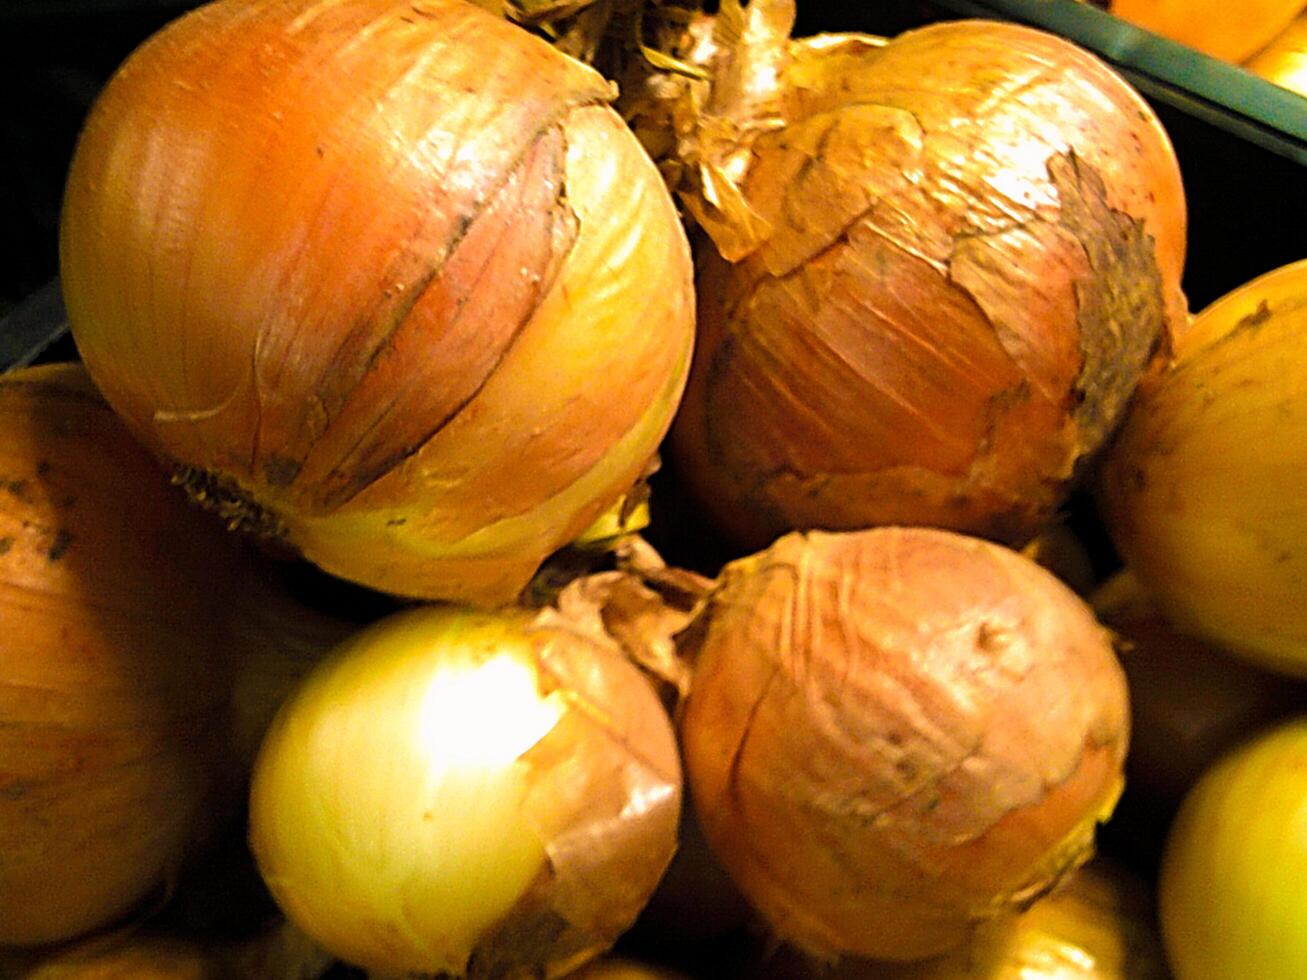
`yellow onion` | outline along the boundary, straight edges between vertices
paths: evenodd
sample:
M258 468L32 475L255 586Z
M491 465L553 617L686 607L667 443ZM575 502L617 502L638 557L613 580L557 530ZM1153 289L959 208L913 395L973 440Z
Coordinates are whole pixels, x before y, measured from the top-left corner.
M1221 0L1112 0L1106 5L1110 13L1133 24L1222 60L1238 62L1250 57L1282 31L1305 5L1303 0L1242 0L1232 3Z
M882 527L861 532L788 534L764 552L727 564L700 615L682 636L696 674L679 723L688 787L706 837L721 861L779 938L817 955L909 960L938 955L962 944L980 925L1027 906L1090 855L1097 823L1109 816L1120 792L1128 725L1127 690L1109 638L1084 602L1046 570L1002 546L943 530Z
M1302 583L1307 577L1307 504L1301 491L1307 474L1307 259L1273 270L1221 298L1198 314L1166 372L1142 387L1121 433L1102 462L1100 496L1105 524L1123 559L1177 629L1277 671L1307 676L1307 612Z
M1307 97L1307 7L1301 14L1261 50L1245 63L1245 67L1250 71L1296 93Z
M594 961L577 971L567 975L572 980L689 980L684 974L661 966L624 957L607 957Z
M612 88L601 76L518 27L459 0L221 0L180 17L136 50L109 82L86 121L68 176L61 232L61 272L71 329L93 377L136 435L171 466L180 482L232 524L283 541L331 573L389 593L492 603L513 597L546 555L585 529L638 478L667 427L683 386L693 334L691 266L683 228L658 173L608 102Z
M1307 976L1307 903L1303 899L1307 860L1307 715L1281 723L1226 753L1188 794L1172 827L1161 867L1159 905L1163 939L1176 980L1229 980L1255 977L1288 980Z
M556 977L607 949L638 915L675 851L681 777L672 725L653 688L617 647L573 626L551 610L482 612L455 606L427 606L386 617L342 645L282 707L260 750L251 792L250 839L261 873L285 914L333 955L381 975L436 974L477 977Z
M108 924L174 879L182 863L222 820L235 815L257 740L281 697L344 626L313 615L264 585L256 565L237 540L181 497L100 397L79 365L53 365L0 375L0 797L0 946L59 942Z
M1096 859L1070 876L1054 891L1021 914L988 927L965 946L942 957L910 964L891 964L869 961L849 961L830 970L789 953L769 958L757 973L757 980L1171 980L1156 927L1153 898L1147 886L1130 871L1115 863Z
M672 432L670 458L711 516L747 547L760 548L789 528L851 529L880 524L931 524L1022 545L1051 519L1081 465L1111 432L1153 352L1184 323L1185 202L1177 162L1161 123L1136 92L1102 62L1064 39L1017 25L977 21L940 22L887 41L844 34L786 41L793 11L790 0L752 2L741 27L719 27L718 45L704 44L713 79L670 111L684 132L673 151L688 172L687 205L713 241L702 250L697 290L700 334L689 385ZM657 115L633 96L640 131L658 132ZM659 89L650 86L640 96L657 104Z
M1117 634L1119 657L1126 675L1131 701L1131 744L1125 767L1132 798L1142 795L1169 820L1170 811L1217 757L1259 728L1297 709L1307 709L1307 686L1233 658L1228 652L1177 630L1163 614L1132 572L1122 570L1100 585L1091 598L1097 617Z

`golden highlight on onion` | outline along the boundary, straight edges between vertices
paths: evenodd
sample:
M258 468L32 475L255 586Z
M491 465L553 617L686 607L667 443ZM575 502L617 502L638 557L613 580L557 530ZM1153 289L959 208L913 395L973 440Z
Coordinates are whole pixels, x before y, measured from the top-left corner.
M286 915L334 956L382 975L443 974L474 977L559 976L608 949L638 915L675 852L682 779L672 725L653 688L616 645L572 628L551 610L482 612L451 606L427 606L385 618L343 644L282 708L260 751L251 791L250 840L262 875Z
M1307 98L1307 5L1301 14L1280 33L1245 63L1245 67L1251 72Z
M61 275L72 331L95 382L138 437L170 465L191 494L234 525L287 542L329 572L377 589L410 596L496 603L512 598L547 555L581 532L637 480L664 434L683 388L693 333L692 271L684 231L660 176L609 102L612 88L601 76L518 27L459 0L221 0L181 16L134 52L110 81L86 121L68 176L61 231Z
M1238 62L1250 57L1280 33L1305 6L1304 0L1241 0L1233 4L1223 0L1111 0L1107 7L1110 13L1137 26L1222 60Z
M759 549L790 528L850 529L887 524L940 526L1020 546L1049 522L1079 472L1113 430L1147 363L1188 320L1179 280L1184 266L1186 210L1178 163L1156 115L1126 82L1091 54L1056 36L1008 23L943 21L889 40L834 34L789 42L790 3L750 3L736 43L703 43L712 82L687 84L668 114L685 130L671 149L687 206L713 241L699 252L699 340L689 386L673 430L669 455L710 516L745 546ZM631 98L638 131L658 133L662 88L652 84Z
M938 955L961 945L982 925L1027 907L1091 854L1096 826L1111 813L1121 789L1128 725L1126 687L1107 632L1078 597L1046 570L1007 548L950 532L919 528L882 528L859 532L790 534L765 551L727 565L696 622L682 635L696 674L679 723L688 785L706 840L778 937L820 957L849 956L906 961Z

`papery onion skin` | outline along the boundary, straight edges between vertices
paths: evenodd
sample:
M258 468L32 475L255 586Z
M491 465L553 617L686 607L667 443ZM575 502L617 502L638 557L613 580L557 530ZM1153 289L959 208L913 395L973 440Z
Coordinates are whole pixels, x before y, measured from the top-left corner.
M611 88L601 76L518 27L459 0L221 1L178 18L130 56L93 106L70 168L61 227L61 273L71 328L93 377L139 438L173 466L191 491L235 524L282 539L333 574L391 593L494 604L514 597L544 557L582 531L636 480L663 436L683 387L693 336L692 270L684 230L656 170L608 102Z
M1125 685L1107 633L1078 598L1047 571L1001 546L941 530L883 527L862 532L790 534L766 551L726 566L701 616L685 635L687 655L696 658L695 678L679 724L688 783L705 835L722 862L779 938L817 955L912 960L940 954L963 943L979 925L1026 906L1089 856L1096 823L1107 819L1120 791L1129 720Z
M1171 144L1154 113L1122 79L1090 54L1055 36L1011 24L959 20L931 25L882 43L855 37L793 42L775 101L780 125L755 137L740 188L763 232L743 243L712 231L723 255L705 245L699 267L699 339L691 379L672 434L670 455L706 510L742 545L756 550L791 528L849 529L888 524L940 526L1020 546L1049 522L1083 464L1110 434L1150 357L1182 329L1186 213L1182 182Z
M1198 313L1167 370L1141 387L1122 430L1101 462L1098 487L1103 522L1122 558L1176 628L1268 669L1307 678L1307 612L1302 585L1307 576L1307 508L1301 491L1307 476L1307 259L1275 269L1234 290Z
M1112 0L1107 7L1110 13L1137 26L1200 51L1213 57L1232 62L1239 62L1253 55L1283 30L1304 6L1303 0L1242 0L1238 3L1227 3L1222 0Z
M671 722L650 684L619 652L543 613L509 610L485 614L454 606L428 606L385 618L342 646L283 708L262 747L251 790L250 839L261 872L287 916L332 954L379 974L439 973L494 977L559 976L607 949L638 914L675 851L681 774Z
M275 709L275 686L285 690L307 666L302 658L295 669L279 652L265 663L284 675L268 688L254 683L263 673L262 657L246 657L259 642L248 632L245 645L232 642L231 616L259 615L261 590L246 589L258 575L241 542L187 503L109 409L79 365L61 364L15 371L0 377L0 698L0 946L59 942L108 924L174 878L182 863L221 821L236 815L256 737ZM234 689L247 683L255 704L240 704Z
M1227 753L1209 770L1187 796L1173 824L1160 870L1159 901L1163 937L1176 980L1229 980L1236 977L1298 978L1307 975L1307 904L1302 899L1307 870L1307 716L1280 723Z

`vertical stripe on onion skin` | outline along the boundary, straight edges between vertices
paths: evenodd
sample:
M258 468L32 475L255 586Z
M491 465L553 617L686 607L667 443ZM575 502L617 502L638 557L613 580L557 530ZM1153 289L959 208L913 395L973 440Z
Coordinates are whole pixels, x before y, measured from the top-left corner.
M79 364L27 368L0 377L0 699L0 946L60 942L109 924L173 881L182 864L220 824L236 815L254 748L276 705L323 649L338 641L348 627L308 613L264 584L243 544L185 501L104 402Z
M713 105L714 75L698 125L680 145L687 205L712 240L701 249L698 280L699 338L691 379L671 437L671 454L706 510L746 547L759 548L790 528L852 529L877 524L929 524L1021 545L1051 519L1081 469L1112 431L1147 364L1188 319L1179 283L1185 256L1186 207L1177 161L1160 121L1139 95L1105 64L1063 38L1011 24L961 20L931 25L886 41L854 36L767 39L781 54L779 67L737 105ZM734 61L767 58L743 42L718 51L712 67L729 80Z
M726 566L698 619L682 634L696 673L679 723L690 795L709 844L778 937L817 955L912 960L939 954L962 944L981 924L1025 907L1090 855L1096 824L1108 817L1120 792L1129 720L1125 684L1107 633L1080 599L1048 572L1007 548L950 532L918 528L882 528L862 532L790 534L765 551Z
M469 977L558 976L610 948L646 902L675 850L682 777L671 722L652 687L615 645L575 629L551 610L481 612L450 605L430 605L387 617L345 642L285 704L262 746L251 787L250 841L262 875L287 916L332 954L381 976L444 973Z
M89 117L70 170L61 233L61 264L72 329L93 376L139 438L176 467L180 480L234 524L283 539L329 571L387 592L493 603L513 597L544 556L581 531L635 481L668 426L684 383L693 335L692 272L683 228L655 168L608 102L612 89L601 76L517 27L457 0L248 3L229 0L184 15L138 49L115 75Z
M1159 903L1163 937L1176 980L1229 980L1236 977L1296 978L1307 976L1307 902L1303 901L1303 884L1307 877L1307 715L1274 725L1226 753L1204 775L1185 798L1168 838L1159 881Z

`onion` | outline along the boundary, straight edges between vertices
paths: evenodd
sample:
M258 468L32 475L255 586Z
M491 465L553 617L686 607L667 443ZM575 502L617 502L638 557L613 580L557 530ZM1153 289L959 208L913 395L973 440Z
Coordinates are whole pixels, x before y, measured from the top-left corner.
M1294 978L1307 976L1307 903L1302 900L1307 873L1307 716L1281 723L1227 753L1203 777L1186 798L1172 828L1161 868L1159 902L1163 937L1176 980L1230 980L1234 978Z
M702 251L697 284L700 335L689 385L672 433L669 456L709 514L745 546L758 549L789 528L851 529L884 524L932 524L1021 545L1049 522L1081 465L1113 429L1149 358L1187 319L1179 283L1184 261L1186 213L1177 160L1157 118L1132 88L1100 61L1062 38L1015 25L983 21L941 22L887 41L852 34L786 41L794 10L789 0L755 0L739 25L718 18L716 34L689 49L688 60L706 60L712 82L676 85L657 77L632 93L629 111L649 141L675 126L672 162L680 167L687 206L714 241Z
M699 616L682 636L696 673L679 725L688 784L704 834L724 866L779 938L817 955L909 960L940 954L963 943L979 925L1026 906L1088 857L1096 824L1109 816L1121 789L1128 722L1125 684L1107 634L1080 599L1048 572L1012 550L950 532L920 528L883 528L838 534L788 534L764 552L727 565Z
M1125 766L1131 797L1143 797L1168 820L1175 805L1218 756L1261 727L1297 709L1307 709L1307 686L1245 663L1217 647L1177 631L1131 572L1122 570L1098 587L1091 600L1098 618L1119 636L1118 652L1127 679L1131 702L1131 743Z
M0 375L0 739L0 946L59 942L111 923L175 878L181 864L222 821L235 815L255 746L279 699L344 627L301 608L269 587L239 542L186 502L103 402L79 365L53 365Z
M1147 886L1130 871L1114 863L1096 858L1019 916L998 922L980 933L971 943L943 957L906 965L854 960L831 969L791 956L773 957L756 975L758 980L1171 980L1156 927L1153 897Z
M669 424L684 383L693 333L692 274L684 230L655 168L612 108L609 82L518 27L459 0L222 0L184 15L137 49L109 82L89 116L69 171L61 232L61 272L71 329L91 374L139 439L169 464L191 493L236 526L283 541L331 573L384 592L495 603L512 598L547 555L586 528L637 480Z
M1101 464L1100 493L1104 522L1123 559L1178 629L1276 671L1307 676L1307 613L1302 584L1307 577L1307 504L1301 490L1307 475L1307 259L1274 270L1233 291L1197 314L1168 371L1142 388L1122 432Z
M348 641L284 704L260 751L251 790L250 839L263 878L286 915L333 955L380 974L443 973L469 977L557 976L606 950L637 917L675 850L681 776L672 726L652 687L617 647L573 627L553 610L482 612L455 606L428 606L388 616Z
M1307 7L1303 12L1268 44L1244 64L1249 71L1307 98Z
M1223 60L1238 62L1250 57L1282 31L1305 5L1304 0L1241 0L1237 4L1220 0L1111 0L1107 7L1112 14L1140 27Z

